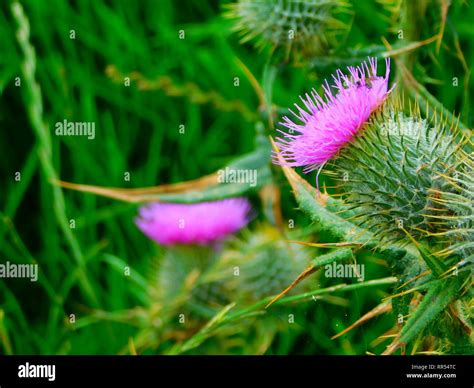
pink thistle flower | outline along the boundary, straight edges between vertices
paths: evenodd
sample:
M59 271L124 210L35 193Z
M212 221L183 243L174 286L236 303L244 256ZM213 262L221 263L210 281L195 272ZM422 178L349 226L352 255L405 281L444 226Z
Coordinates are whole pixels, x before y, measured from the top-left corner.
M139 215L134 222L146 236L162 245L193 244L206 245L222 239L244 227L250 220L249 214L251 206L248 200L244 198L232 198L217 201L188 204L164 203L152 203L139 208Z
M333 75L334 85L331 86L337 90L334 95L331 88L326 79L324 87L324 99L313 89L310 95L306 94L304 98L300 96L306 110L295 104L299 114L290 111L302 124L297 124L285 116L281 125L289 129L289 133L279 130L285 137L276 139L282 161L278 159L278 154L273 153L273 162L280 165L293 166L305 166L304 172L307 173L321 167L338 153L340 149L353 139L373 112L380 106L392 89L388 91L388 81L390 70L390 60L386 58L386 76L377 76L377 63L375 58L368 58L368 65L366 61L357 67L348 67L349 75L344 75L340 69Z

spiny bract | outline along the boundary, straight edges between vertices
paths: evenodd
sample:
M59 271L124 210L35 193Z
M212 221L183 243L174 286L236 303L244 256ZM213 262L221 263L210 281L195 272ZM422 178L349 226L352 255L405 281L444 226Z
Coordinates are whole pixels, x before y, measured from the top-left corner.
M455 254L459 256L464 260L462 266L472 265L474 261L474 157L463 150L459 150L456 154L457 162L451 172L451 174L443 174L438 177L437 182L439 187L432 188L429 193L433 211L429 216L437 226L437 232L433 235L443 240L448 244L447 248L437 252L438 256L443 257Z
M416 108L409 116L400 112L399 103L393 100L387 103L381 111L377 112L351 146L345 148L335 162L336 174L340 180L346 203L358 213L356 217L358 223L365 226L384 242L409 242L408 234L416 240L420 240L439 230L439 226L431 217L433 209L430 192L437 185L436 178L443 174L449 175L455 173L456 154L461 146L455 134L454 128L445 121L436 119L436 114L432 120L423 119Z

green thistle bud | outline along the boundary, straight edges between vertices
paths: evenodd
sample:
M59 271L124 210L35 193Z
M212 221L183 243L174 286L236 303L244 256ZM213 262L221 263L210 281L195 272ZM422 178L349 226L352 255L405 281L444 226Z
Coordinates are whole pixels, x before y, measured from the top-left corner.
M253 233L248 235L244 241L239 241L233 250L228 252L225 262L226 267L230 266L234 269L233 280L229 280L229 287L231 283L235 299L244 299L250 301L254 301L277 294L287 287L309 264L308 257L303 247L298 245L289 245L282 237L278 230L269 226L263 226Z
M151 299L169 305L183 305L186 310L197 311L203 306L210 307L217 307L230 303L225 294L225 287L219 282L214 282L202 281L218 258L218 252L208 247L202 246L175 246L171 248L168 248L162 258L154 261L150 266L150 271L149 276Z
M375 114L371 121L355 140L353 144L345 149L336 161L336 173L339 178L346 197L346 203L357 212L356 221L370 230L384 242L410 242L408 235L418 240L429 237L441 230L438 222L431 216L438 211L433 207L433 197L430 193L439 188L440 183L439 176L449 175L456 171L456 160L461 146L452 127L434 115L432 120L423 119L417 109L409 116L400 112L398 101L390 100L383 109Z
M240 0L236 3L230 5L226 16L237 20L234 29L239 32L242 37L241 42L255 40L257 47L261 48L268 45L275 49L282 46L288 55L293 49L304 56L309 57L324 54L336 41L340 41L340 35L347 31L347 26L335 16L347 9L347 4L340 0L262 0L258 1L248 0Z

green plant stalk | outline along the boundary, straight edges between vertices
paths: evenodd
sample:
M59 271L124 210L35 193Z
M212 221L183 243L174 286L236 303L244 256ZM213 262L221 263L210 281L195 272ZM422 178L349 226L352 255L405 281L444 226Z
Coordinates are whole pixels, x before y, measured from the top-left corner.
M350 284L343 283L335 286L317 290L297 295L287 297L283 298L279 301L275 302L275 305L283 304L293 302L299 302L311 299L315 296L329 294L335 292L341 292L352 291L360 289L394 284L398 282L398 279L395 277L389 277L385 278Z
M14 2L11 6L12 13L18 24L17 37L18 42L24 57L21 67L23 76L25 81L25 97L28 114L32 127L38 139L38 155L43 172L47 178L54 180L58 178L52 162L52 143L50 134L47 127L43 121L43 108L41 90L35 79L36 61L36 55L34 49L29 40L29 22L20 3ZM61 189L56 186L52 187L54 207L54 212L61 229L71 250L76 263L80 267L79 280L85 296L91 304L97 307L98 301L84 271L85 265L85 261L78 242L74 235L69 227L68 220L66 215L64 198ZM56 320L60 310L56 310L56 314L53 314Z
M421 29L421 23L418 23L420 19L424 18L429 1L425 0L420 0L418 1L404 1L402 9L401 22L402 26L403 38L411 42L419 40ZM413 66L415 61L415 56L413 52L408 52L401 56L401 60L410 70Z

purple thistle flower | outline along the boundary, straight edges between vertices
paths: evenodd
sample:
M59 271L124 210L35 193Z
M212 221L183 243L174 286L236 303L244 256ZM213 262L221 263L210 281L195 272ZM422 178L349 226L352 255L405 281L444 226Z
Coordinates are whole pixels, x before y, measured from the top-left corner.
M280 155L283 161L278 160L278 154L273 153L273 162L280 165L293 166L305 166L304 172L308 173L322 166L339 152L358 133L373 111L377 109L393 88L388 91L388 81L390 70L390 60L386 58L386 76L377 76L377 63L375 58L368 58L368 64L364 61L359 67L348 67L349 75L344 75L340 69L332 76L334 83L331 87L338 90L334 95L326 79L324 86L324 99L313 89L310 95L306 94L305 98L300 97L306 109L305 110L295 104L299 114L289 110L302 124L296 124L285 116L281 125L289 129L290 133L278 130L284 134L284 138L277 138L276 143L280 151Z
M251 206L248 200L244 198L232 198L217 201L188 204L164 203L153 203L142 206L139 210L139 216L135 219L135 223L146 236L162 245L192 244L205 245L221 240L245 226L249 221L249 214Z

